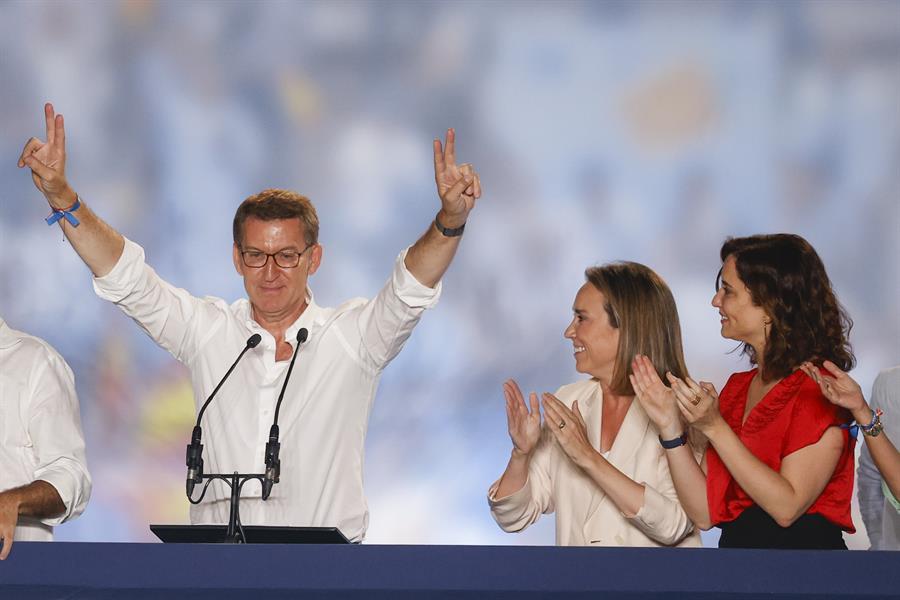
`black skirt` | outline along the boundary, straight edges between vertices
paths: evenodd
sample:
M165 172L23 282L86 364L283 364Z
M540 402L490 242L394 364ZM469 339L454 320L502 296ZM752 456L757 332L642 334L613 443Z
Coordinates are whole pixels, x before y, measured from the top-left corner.
M744 510L735 521L719 524L722 532L719 542L719 548L799 549L847 549L840 527L820 515L810 514L803 515L790 526L785 528L777 524L774 519L758 506L754 505Z

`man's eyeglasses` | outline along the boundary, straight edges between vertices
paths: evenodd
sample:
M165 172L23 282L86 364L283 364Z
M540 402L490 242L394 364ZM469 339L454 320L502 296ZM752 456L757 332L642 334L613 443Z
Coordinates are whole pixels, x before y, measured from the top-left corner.
M293 268L297 267L302 256L313 244L309 244L303 250L299 252L289 249L282 250L275 253L267 253L256 250L241 250L242 261L245 266L253 268L261 268L266 265L270 256L274 260L276 265L281 268Z

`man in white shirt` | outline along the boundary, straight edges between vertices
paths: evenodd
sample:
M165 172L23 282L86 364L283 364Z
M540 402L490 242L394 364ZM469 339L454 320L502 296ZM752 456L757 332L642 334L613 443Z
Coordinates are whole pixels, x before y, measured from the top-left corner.
M85 448L73 375L65 361L45 341L12 329L0 317L0 536L3 542L0 561L9 555L14 540L37 541L52 541L54 526L81 514L90 498L91 482L85 459Z
M398 353L425 309L435 304L440 293L440 280L455 254L465 222L481 193L480 180L470 165L455 164L455 132L448 130L445 145L434 139L435 178L442 208L423 236L397 258L390 280L373 300L353 299L336 308L318 307L306 283L322 261L315 210L306 198L285 190L267 190L242 202L234 219L233 263L243 279L248 298L229 305L219 298L198 298L165 282L145 263L142 249L97 217L66 183L64 123L49 104L45 106L47 141L29 140L19 160L19 168L29 167L36 186L45 195L67 238L95 275L94 287L100 297L115 302L157 342L190 368L195 401L199 405L207 398L251 335L259 334L263 341L245 355L203 416L205 473L260 473L276 402L301 328L308 330L308 341L300 347L279 414L281 478L265 502L259 482L250 480L242 489L241 523L337 527L352 541L362 541L369 520L362 484L363 450L370 408L382 369ZM192 523L223 523L229 519L229 488L215 480L201 503L191 507Z

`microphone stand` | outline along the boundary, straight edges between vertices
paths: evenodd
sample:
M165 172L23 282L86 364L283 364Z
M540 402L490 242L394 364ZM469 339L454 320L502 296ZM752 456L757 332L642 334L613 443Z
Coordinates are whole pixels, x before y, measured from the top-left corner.
M260 342L262 337L258 334L254 334L247 341L244 348L200 409L192 436L192 440L187 449L186 463L188 468L188 474L186 482L186 490L188 499L191 504L198 504L202 501L211 482L216 479L224 481L231 489L229 524L227 528L225 543L247 543L240 521L239 509L240 491L244 483L252 479L257 479L263 482L264 474L241 474L236 471L232 475L220 474L203 474L203 465L202 454L203 446L201 442L202 431L200 426L203 414L221 387L247 351L257 346ZM195 484L200 483L204 480L208 480L199 498L195 501L192 496Z
M261 473L253 474L242 474L236 471L231 474L201 474L200 477L208 481L200 498L196 501L189 499L192 504L196 504L200 502L205 494L206 488L213 480L222 480L230 487L230 510L224 543L247 543L240 520L239 507L242 486L248 481L256 479L262 484L265 475Z
M202 458L200 462L200 472L195 475L193 480L197 482L207 480L200 497L196 501L191 497L192 485L188 491L188 499L193 504L200 504L212 480L223 480L231 489L229 518L224 543L247 543L240 520L239 505L242 487L246 482L254 479L260 481L263 490L262 499L268 500L273 484L279 482L280 466L278 455L280 447L277 420L280 407L293 367L301 346L307 340L308 330L302 327L297 334L297 344L282 387L276 406L274 422L270 431L270 439L267 445L265 459L266 473L242 474L236 471L231 474L207 474L202 472ZM258 340L252 346L248 343L248 347L256 347ZM200 411L201 417L206 405ZM200 419L198 416L198 428ZM211 401L212 395L207 402Z

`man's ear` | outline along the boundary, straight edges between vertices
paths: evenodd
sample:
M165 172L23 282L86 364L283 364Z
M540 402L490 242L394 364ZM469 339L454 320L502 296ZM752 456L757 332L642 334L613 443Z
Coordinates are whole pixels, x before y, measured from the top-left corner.
M322 245L317 244L310 249L309 266L308 275L313 275L318 269L321 264L324 249Z
M243 276L243 272L242 269L243 265L240 251L236 243L233 246L233 263L235 268L239 275Z

